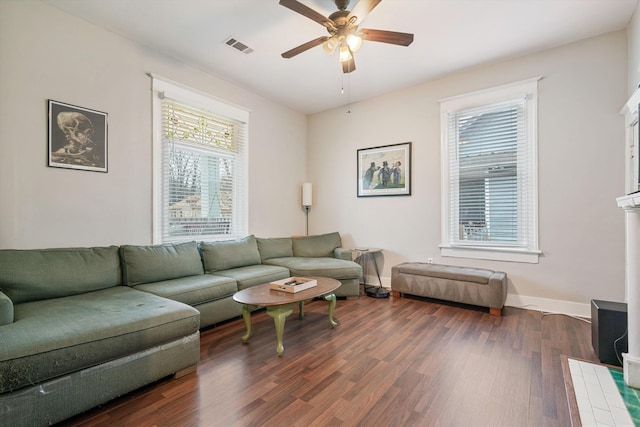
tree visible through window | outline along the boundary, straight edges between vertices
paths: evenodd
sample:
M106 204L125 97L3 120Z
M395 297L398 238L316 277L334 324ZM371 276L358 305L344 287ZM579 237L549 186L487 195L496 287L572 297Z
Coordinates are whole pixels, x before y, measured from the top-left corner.
M162 189L158 195L156 219L159 223L157 229L161 241L192 239L205 239L228 238L246 233L246 194L244 190L245 174L244 166L246 153L245 134L246 123L213 113L206 109L193 106L165 95L160 97L159 175Z

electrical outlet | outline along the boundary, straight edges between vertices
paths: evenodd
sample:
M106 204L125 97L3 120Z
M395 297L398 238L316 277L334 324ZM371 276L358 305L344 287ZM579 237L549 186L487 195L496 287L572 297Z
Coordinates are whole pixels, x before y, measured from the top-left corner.
M427 263L429 264L433 264L433 258L429 257L427 259Z

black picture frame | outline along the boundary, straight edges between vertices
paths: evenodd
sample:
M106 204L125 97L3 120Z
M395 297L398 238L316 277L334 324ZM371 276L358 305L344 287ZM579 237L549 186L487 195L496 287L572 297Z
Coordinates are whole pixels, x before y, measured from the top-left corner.
M357 197L392 196L411 196L411 141L403 143L367 148L357 150Z
M48 99L48 166L52 167L101 172L108 173L108 139L107 135L108 119L108 113Z

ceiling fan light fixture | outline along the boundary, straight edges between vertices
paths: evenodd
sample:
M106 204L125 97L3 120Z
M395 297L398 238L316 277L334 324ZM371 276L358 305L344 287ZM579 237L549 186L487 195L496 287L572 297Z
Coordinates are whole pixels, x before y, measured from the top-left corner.
M302 3L298 0L279 0L279 4L323 26L329 34L329 36L318 37L300 45L281 54L283 58L289 59L314 47L322 45L323 49L327 54L332 55L337 49L343 73L347 74L352 72L356 69L354 57L354 52L358 51L363 41L386 43L391 45L408 46L413 42L414 34L366 28L359 29L365 18L382 0L357 0L355 5L351 10L347 10L350 0L334 0L338 11L334 12L327 17Z
M359 50L362 44L362 37L358 34L360 33L352 33L347 36L346 41L347 44L352 52L355 52Z
M323 42L322 46L325 52L330 55L333 55L338 45L338 41L335 37L331 37L324 42Z
M349 61L352 59L352 55L348 45L346 43L342 43L340 46L339 51L339 59L340 63Z

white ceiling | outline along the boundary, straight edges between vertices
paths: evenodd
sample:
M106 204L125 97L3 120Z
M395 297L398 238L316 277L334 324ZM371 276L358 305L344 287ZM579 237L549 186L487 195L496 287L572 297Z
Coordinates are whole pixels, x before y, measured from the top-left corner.
M384 0L370 13L361 27L413 33L415 37L412 45L405 47L366 41L355 55L357 70L343 77L336 53L332 58L319 46L290 59L283 59L280 54L307 41L328 34L321 25L278 4L277 0L41 0L46 3L245 88L307 115L424 82L461 70L546 49L626 27L639 0ZM304 4L326 16L337 10L333 0L299 0ZM222 43L231 36L255 50L247 55ZM358 0L351 0L350 11Z

